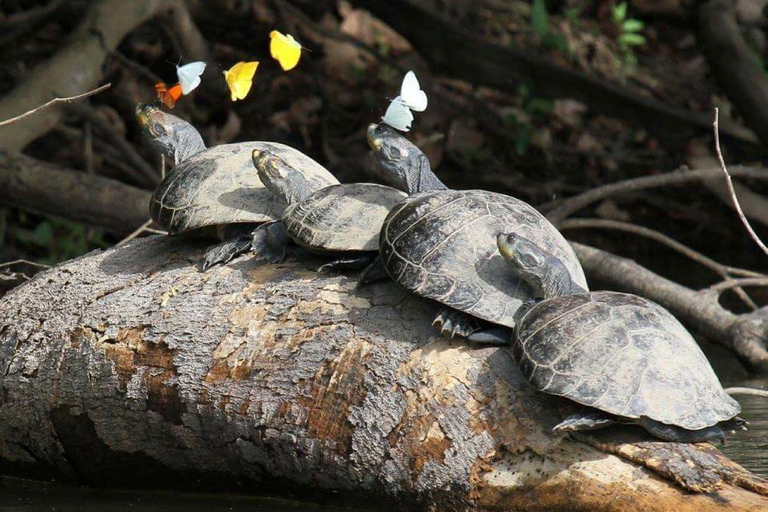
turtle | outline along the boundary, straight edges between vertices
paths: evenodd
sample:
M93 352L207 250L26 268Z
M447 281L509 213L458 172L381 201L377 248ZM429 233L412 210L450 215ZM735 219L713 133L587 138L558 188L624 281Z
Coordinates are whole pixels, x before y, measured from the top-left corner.
M389 210L408 196L403 192L388 186L371 183L356 183L332 185L316 191L305 175L276 157L256 155L253 160L263 184L283 203L287 204L282 216L282 226L297 245L311 253L335 256L335 260L320 269L362 268L368 265L378 252L378 239L381 226Z
M521 200L503 194L482 190L450 190L434 175L424 154L413 144L389 127L373 124L368 130L368 139L383 178L398 188L405 188L411 195L392 209L383 223L379 240L380 257L387 274L396 282L415 294L447 305L435 318L434 323L442 334L450 338L459 335L465 337L476 331L490 329L495 336L496 330L489 327L489 323L511 328L515 326L516 311L527 301L532 299L529 288L519 279L509 274L507 265L497 250L496 235L513 230L536 240L542 249L557 256L564 262L573 280L585 288L587 284L579 262L569 244L554 226L534 208ZM475 341L504 342L503 336L474 337ZM375 273L374 268L365 271Z
M193 231L214 231L223 242L208 248L202 262L203 271L218 263L225 263L252 247L260 247L258 252L271 261L281 259L288 237L277 229L266 232L254 230L258 225L277 222L286 205L266 189L253 166L253 152L258 151L283 161L285 165L306 174L310 183L318 189L339 183L337 179L321 165L297 150L279 143L258 141L233 143L206 148L201 135L190 123L151 104L139 104L136 108L136 117L144 133L165 156L174 162L174 166L155 189L150 202L150 217L171 234ZM266 234L272 235L270 239L263 239Z
M680 442L725 441L725 432L746 428L746 422L738 416L741 407L723 388L707 359L692 336L674 316L660 305L636 295L609 291L588 292L571 274L562 256L542 249L541 244L517 233L504 233L497 236L498 249L514 276L526 283L538 301L533 306L522 310L514 332L512 355L526 379L537 389L548 394L564 397L585 407L553 427L556 432L564 432L595 429L618 423L638 424L651 434L663 440Z

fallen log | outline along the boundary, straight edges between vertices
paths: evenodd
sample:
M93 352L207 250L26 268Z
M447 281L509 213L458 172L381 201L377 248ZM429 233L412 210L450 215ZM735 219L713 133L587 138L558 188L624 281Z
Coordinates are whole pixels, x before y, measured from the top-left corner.
M177 237L150 237L102 253L96 252L45 272L6 295L0 306L0 474L43 476L97 485L138 486L146 483L200 487L200 482L240 482L247 493L323 492L342 500L420 510L758 511L768 508L768 483L734 464L709 444L685 445L652 441L633 426L576 438L552 435L564 402L535 392L523 381L506 348L475 348L436 337L429 323L438 306L412 296L388 281L356 291L356 275L316 274L317 260L292 260L280 265L258 266L247 256L202 274L193 266L204 250L201 243Z

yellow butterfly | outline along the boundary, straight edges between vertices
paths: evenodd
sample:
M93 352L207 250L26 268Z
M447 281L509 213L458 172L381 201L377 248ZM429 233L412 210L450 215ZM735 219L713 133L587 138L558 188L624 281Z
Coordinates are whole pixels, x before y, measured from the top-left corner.
M241 61L232 66L229 70L223 71L224 76L231 93L231 100L234 101L245 98L251 89L253 78L259 64L259 61L247 62Z
M270 44L270 50L271 56L279 62L283 70L287 71L294 68L298 63L301 53L302 46L289 34L283 34L274 29L270 34L271 41Z

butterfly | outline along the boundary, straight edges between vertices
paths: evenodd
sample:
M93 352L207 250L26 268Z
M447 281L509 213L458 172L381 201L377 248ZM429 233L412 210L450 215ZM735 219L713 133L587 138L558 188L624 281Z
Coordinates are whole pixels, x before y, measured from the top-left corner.
M259 64L258 60L251 62L239 62L234 65L228 70L223 71L224 76L231 93L231 100L234 101L245 98L251 89L253 78Z
M382 121L395 129L406 132L410 130L414 117L409 107L397 96L390 104L382 118Z
M428 102L426 94L421 88L414 72L408 70L402 82L400 95L398 98L408 107L414 111L421 112L425 110Z
M272 57L277 60L284 71L292 70L298 63L301 53L302 46L289 34L283 34L274 29L270 34L270 52Z
M201 81L200 74L201 76L206 67L206 63L201 61L196 61L180 66L177 65L177 74L182 91L184 95L189 94L200 85Z
M401 85L400 95L394 98L391 102L385 114L382 118L383 122L398 130L406 132L410 130L412 122L414 118L411 110L419 112L424 111L427 107L428 100L425 92L421 89L415 74L413 71L409 71L405 76Z
M168 108L172 110L182 95L182 89L180 84L177 84L169 88L168 87L165 82L159 82L155 85L155 89L158 100Z

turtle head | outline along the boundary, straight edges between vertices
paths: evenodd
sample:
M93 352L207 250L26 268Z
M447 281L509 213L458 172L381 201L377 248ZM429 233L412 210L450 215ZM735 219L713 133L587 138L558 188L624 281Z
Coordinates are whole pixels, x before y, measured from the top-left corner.
M137 104L135 111L137 120L143 132L152 142L162 154L174 161L174 165L178 164L206 148L199 132L188 122L178 117L163 111L155 105L149 104Z
M433 172L426 156L420 149L395 129L383 123L379 124L372 123L367 130L367 139L377 165L373 173L387 184L411 194L431 190L448 189L437 177Z
M288 204L298 202L312 194L313 190L303 173L289 165L285 160L270 150L262 149L254 149L252 153L253 163L263 184L274 196Z
M510 267L513 273L528 285L533 292L535 298L546 299L568 294L585 293L584 289L574 282L566 265L555 256L544 251L538 244L523 236L515 233L497 234L497 244L499 251Z

